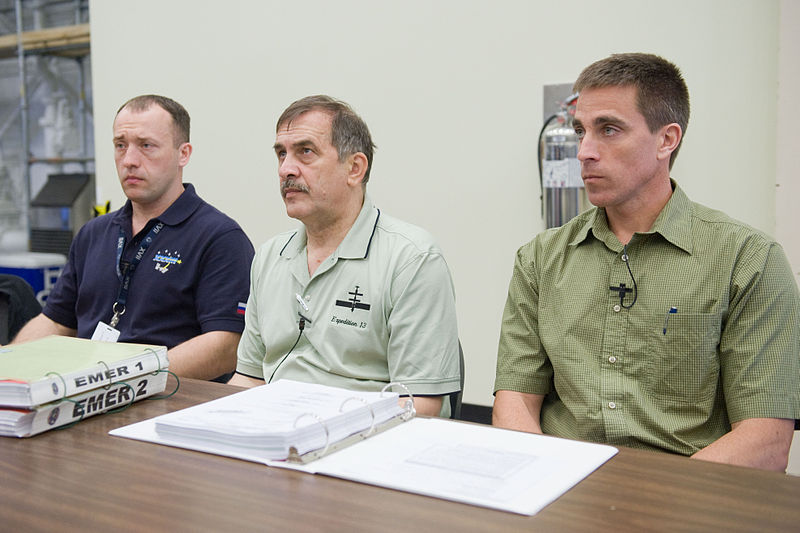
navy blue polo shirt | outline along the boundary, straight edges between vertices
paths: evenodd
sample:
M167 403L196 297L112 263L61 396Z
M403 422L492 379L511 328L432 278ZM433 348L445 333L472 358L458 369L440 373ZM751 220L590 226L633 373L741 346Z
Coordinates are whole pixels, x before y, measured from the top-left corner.
M126 239L121 262L130 262L150 229L159 221L165 224L147 249L132 276L125 310L116 327L120 332L119 341L164 345L171 348L189 339L210 331L242 332L244 325L243 304L247 302L249 291L249 271L254 252L252 244L236 222L200 198L191 184L185 184L185 191L158 219L151 220L139 234L132 236L132 207L129 201L118 211L93 219L83 226L71 245L68 262L47 300L44 314L59 324L77 330L79 337L90 339L99 321L110 323L121 282L117 267L117 243L121 234Z

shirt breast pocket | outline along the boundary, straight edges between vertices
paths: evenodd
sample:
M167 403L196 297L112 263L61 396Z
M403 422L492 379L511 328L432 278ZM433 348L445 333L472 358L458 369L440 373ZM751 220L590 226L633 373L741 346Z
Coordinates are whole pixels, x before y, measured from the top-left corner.
M721 324L721 318L715 314L692 313L679 313L670 315L665 325L665 316L653 317L650 323L659 325L648 332L646 375L649 390L656 398L682 404L697 404L707 402L715 396L718 387L720 367L718 353Z

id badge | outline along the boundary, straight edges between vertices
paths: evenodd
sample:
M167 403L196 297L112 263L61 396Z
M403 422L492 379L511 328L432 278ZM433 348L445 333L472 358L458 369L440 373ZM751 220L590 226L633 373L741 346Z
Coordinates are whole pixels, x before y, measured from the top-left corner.
M90 340L109 342L115 342L119 339L120 331L113 327L101 321L97 325L95 330Z

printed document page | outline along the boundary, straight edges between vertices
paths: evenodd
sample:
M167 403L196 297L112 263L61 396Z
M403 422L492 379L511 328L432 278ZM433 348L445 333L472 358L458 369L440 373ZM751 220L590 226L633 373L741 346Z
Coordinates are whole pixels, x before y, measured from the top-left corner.
M313 465L314 472L395 489L528 515L533 515L568 490L617 453L614 447L567 440L439 419L415 419L317 461Z

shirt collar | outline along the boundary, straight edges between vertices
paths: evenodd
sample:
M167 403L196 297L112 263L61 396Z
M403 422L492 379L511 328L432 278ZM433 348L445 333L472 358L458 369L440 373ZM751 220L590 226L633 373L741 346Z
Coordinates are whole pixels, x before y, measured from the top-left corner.
M691 228L693 211L692 204L685 193L674 180L670 179L673 189L673 193L665 206L660 213L648 234L658 233L666 240L674 245L691 254L692 250ZM608 244L612 233L608 225L605 209L601 208L595 208L593 214L589 216L576 233L569 245L577 245L587 240L590 230L594 237Z
M690 254L693 250L692 239L692 228L693 206L688 197L675 181L671 180L673 188L673 193L670 199L659 215L649 233L658 233L669 242Z
M188 219L201 204L202 200L196 193L194 186L189 183L184 183L184 190L181 194L157 219L166 225L171 226L177 225ZM113 222L125 228L130 228L132 217L132 205L130 200L127 200L125 204L113 216Z
M585 241L588 237L590 231L597 226L601 225L607 227L604 210L595 207L592 215L587 217L576 233L569 245L571 246L575 246ZM598 230L594 230L593 233L597 231Z
M363 259L367 257L375 230L381 213L373 204L369 196L365 193L363 204L358 216L343 240L339 245L334 253L334 257L349 259ZM280 253L281 256L290 259L302 252L306 248L307 240L305 226L300 226L298 230L289 236Z

